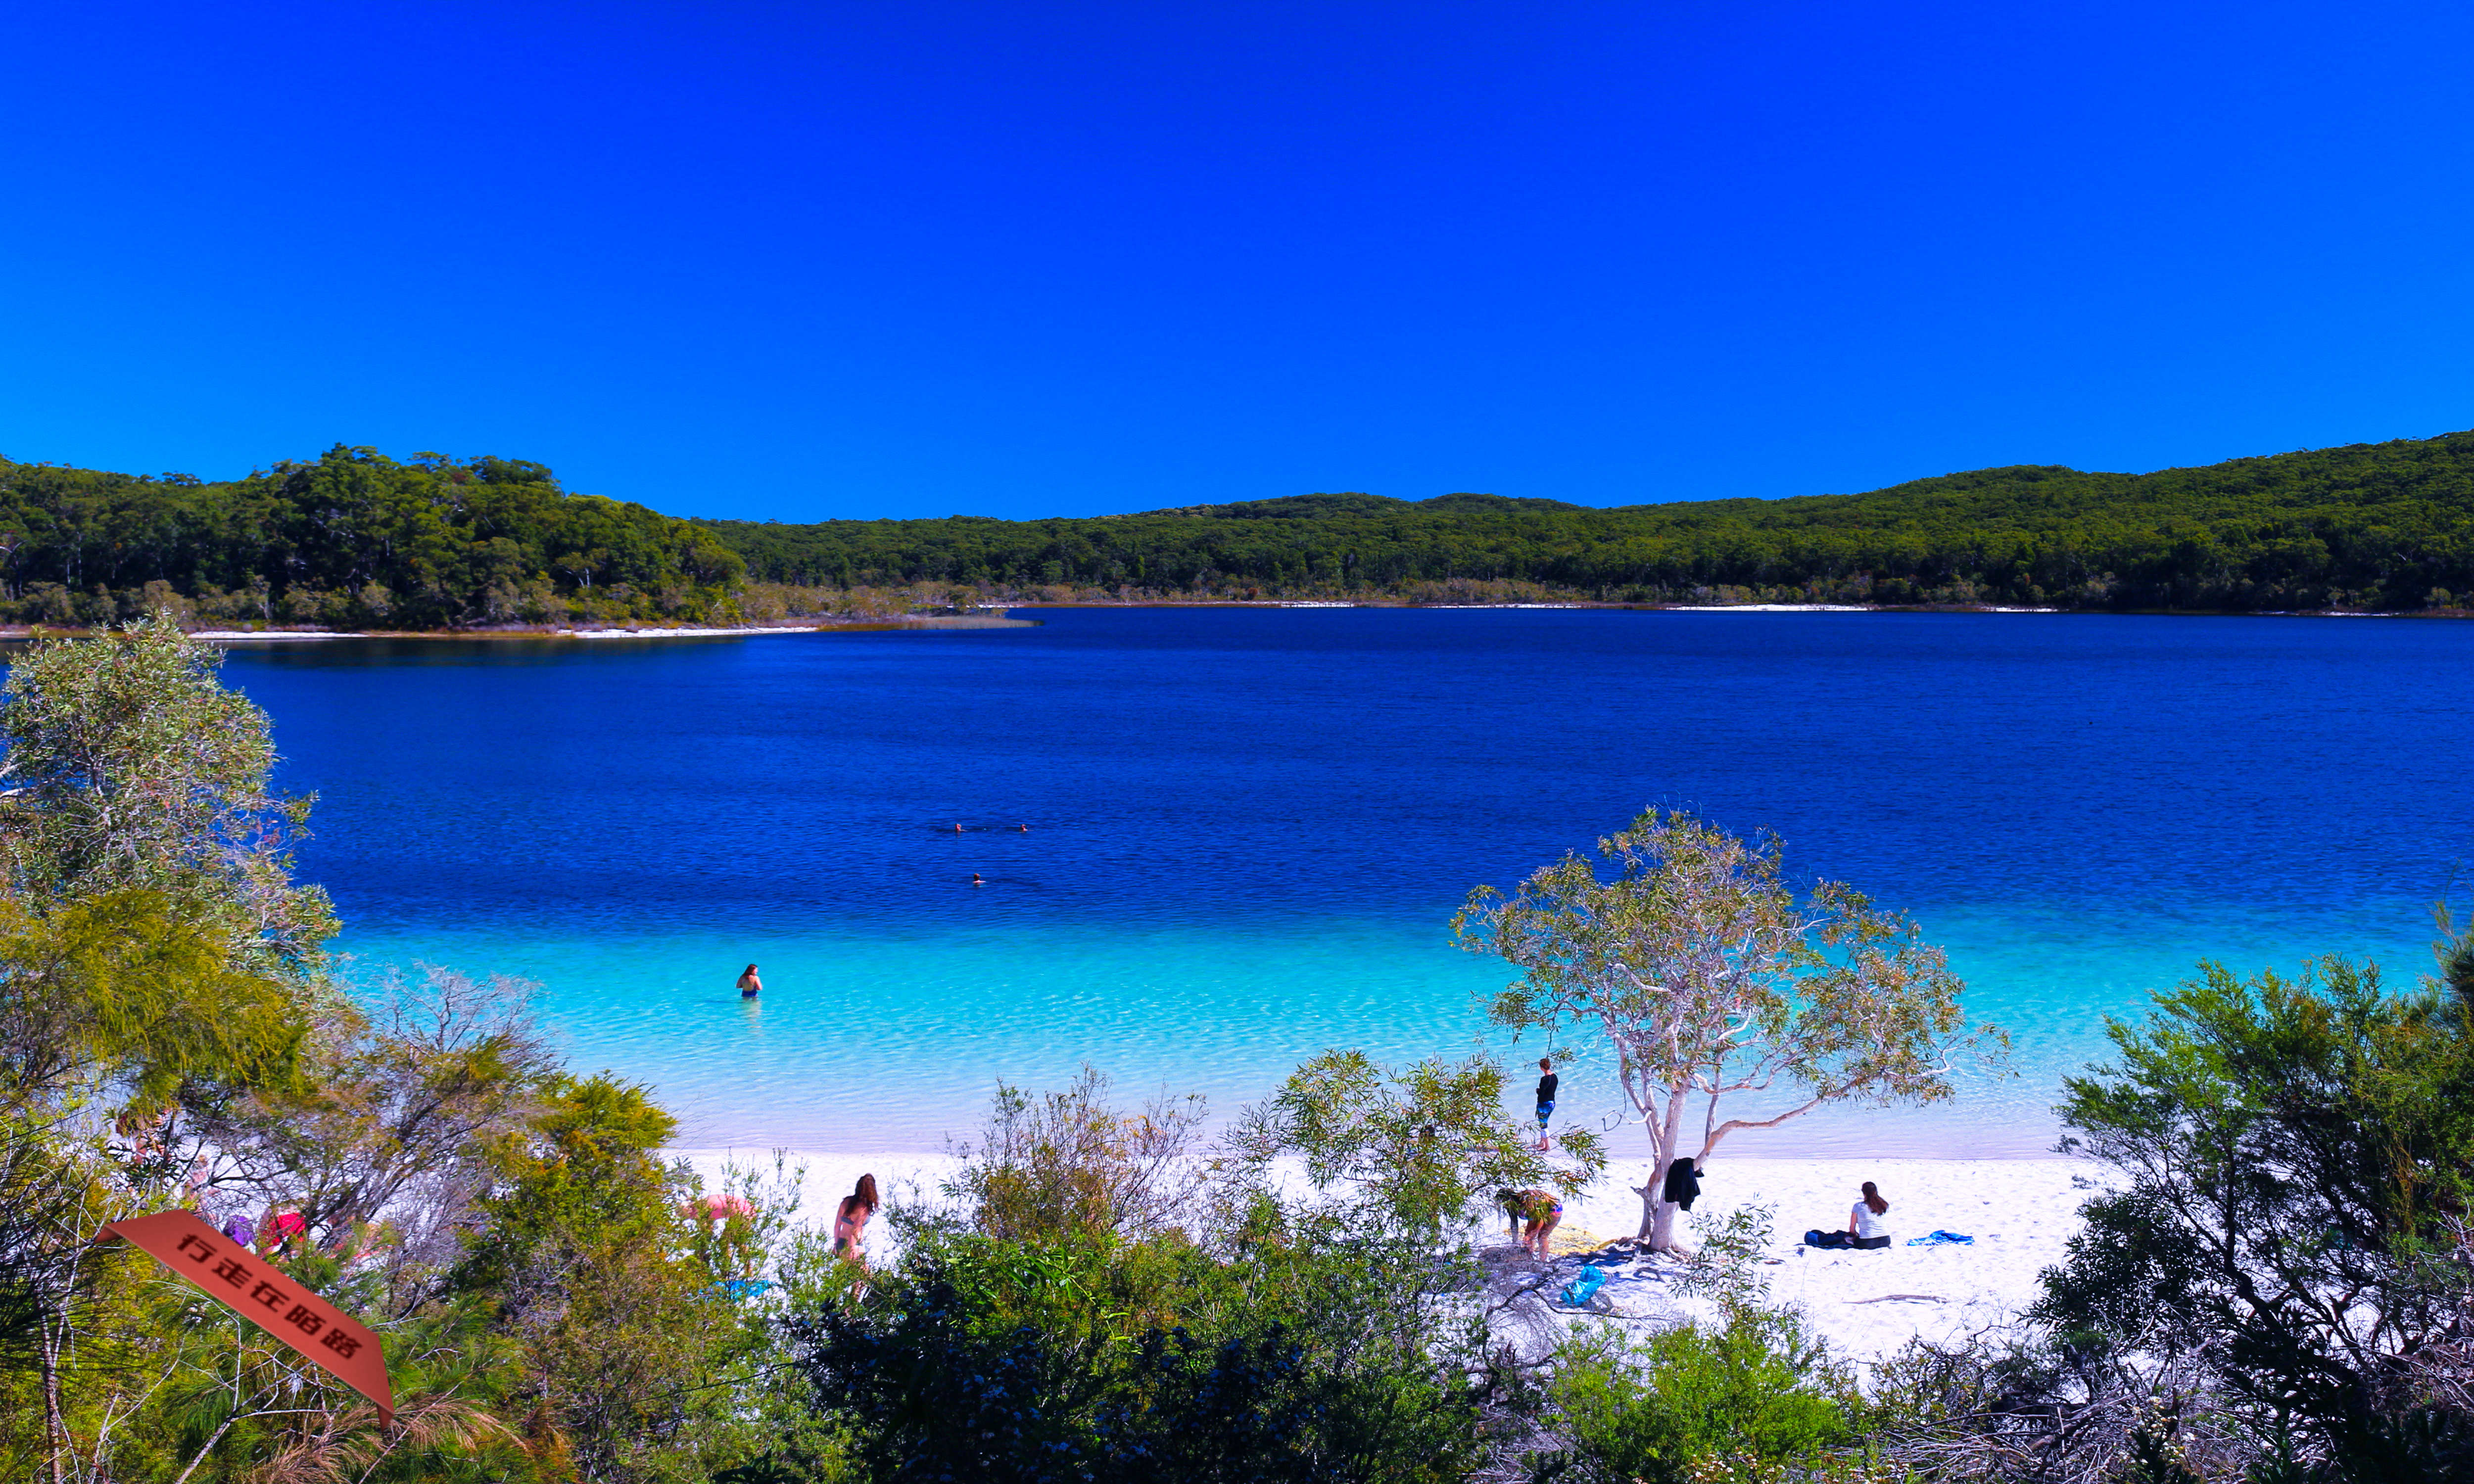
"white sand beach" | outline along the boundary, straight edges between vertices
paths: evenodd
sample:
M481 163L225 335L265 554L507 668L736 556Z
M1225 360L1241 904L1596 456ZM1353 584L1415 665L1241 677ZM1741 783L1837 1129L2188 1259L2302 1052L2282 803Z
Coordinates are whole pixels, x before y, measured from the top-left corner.
M2034 1299L2040 1271L2061 1260L2066 1241L2079 1227L2077 1209L2092 1191L2076 1184L2101 1175L2103 1166L2064 1159L1998 1161L1730 1159L1713 1159L1687 1222L1748 1204L1773 1208L1772 1299L1801 1305L1838 1352L1857 1360L1879 1359L1919 1335L1937 1340L2003 1323ZM1608 1237L1631 1235L1638 1227L1639 1200L1627 1186L1646 1183L1647 1161L1616 1161L1603 1185L1567 1209L1565 1225ZM1885 1250L1839 1252L1803 1249L1799 1240L1807 1229L1841 1230L1865 1180L1873 1180L1886 1201L1893 1244ZM1910 1248L1907 1241L1938 1230L1969 1235L1970 1243Z
M557 629L551 636L583 639L663 638L741 636L787 633L814 632L811 627L650 627L634 628Z
M1740 1205L1773 1208L1772 1298L1802 1306L1838 1352L1857 1362L1879 1359L1919 1335L1936 1341L2004 1323L2036 1296L2038 1273L2056 1262L2078 1225L2077 1209L2104 1167L2074 1160L1941 1160L1728 1159L1712 1160L1686 1226ZM955 1161L940 1155L792 1154L787 1162L805 1168L799 1221L820 1226L861 1172L873 1172L887 1201L933 1200ZM1559 1237L1613 1239L1635 1233L1640 1202L1628 1186L1645 1184L1649 1165L1637 1160L1614 1161L1596 1190L1569 1205ZM1799 1240L1807 1228L1843 1229L1861 1182L1870 1179L1890 1203L1891 1248L1860 1252L1804 1250ZM1702 1306L1670 1298L1655 1278L1618 1278L1605 1290L1615 1313L1649 1322L1691 1316ZM713 1187L726 1165L771 1170L774 1154L760 1150L677 1150ZM1970 1244L1910 1247L1907 1240L1939 1230L1967 1234ZM869 1244L884 1256L887 1241L880 1227ZM1488 1246L1504 1242L1499 1224L1483 1239Z

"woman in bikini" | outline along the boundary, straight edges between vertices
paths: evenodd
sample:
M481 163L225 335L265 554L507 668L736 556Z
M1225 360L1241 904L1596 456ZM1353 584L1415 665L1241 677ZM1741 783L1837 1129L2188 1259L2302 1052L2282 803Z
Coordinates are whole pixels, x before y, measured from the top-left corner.
M1525 1252L1533 1249L1540 1261L1547 1260L1548 1240L1564 1214L1562 1204L1551 1192L1536 1189L1506 1189L1498 1190L1498 1202L1510 1216L1513 1230Z
M860 1176L852 1194L838 1203L834 1227L833 1255L855 1263L863 1274L867 1269L861 1246L865 1226L879 1206L878 1190L872 1173Z
M751 963L738 979L737 986L740 992L743 999L757 997L761 993L763 987L758 971L758 965Z

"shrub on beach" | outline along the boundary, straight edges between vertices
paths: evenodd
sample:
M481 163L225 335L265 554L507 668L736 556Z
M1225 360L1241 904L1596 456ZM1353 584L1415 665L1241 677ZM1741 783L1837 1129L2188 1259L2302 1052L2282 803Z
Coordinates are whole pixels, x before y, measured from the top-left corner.
M847 1429L853 1454L871 1477L890 1479L1346 1479L1418 1481L1466 1478L1480 1450L1477 1399L1467 1369L1480 1357L1414 1299L1424 1270L1395 1254L1298 1245L1222 1256L1169 1236L1111 1247L1095 1242L1033 1243L959 1233L924 1244L866 1301L818 1303L788 1321L788 1339L819 1413Z
M1675 1484L1715 1478L1753 1481L1779 1476L1787 1464L1811 1462L1855 1439L1852 1379L1795 1310L1730 1304L1716 1325L1685 1327L1635 1340L1609 1329L1577 1338L1562 1356L1549 1391L1581 1477L1608 1484Z
M1938 1478L2064 1481L2246 1478L2252 1484L2428 1484L2474 1477L2474 1255L2466 1222L2474 1170L2474 945L2443 919L2439 974L2408 992L2389 991L2376 969L2327 958L2297 979L2266 972L2245 981L2217 966L2156 999L2145 1022L2111 1024L2115 1059L2067 1082L2066 1144L2114 1165L2122 1179L2082 1207L2083 1225L2020 1329L1996 1341L1913 1348L1875 1371L1876 1438L1887 1455Z
M2438 982L2400 994L2385 989L2377 969L2329 958L2296 981L2267 972L2245 982L2218 967L2164 995L2144 1026L2112 1025L2117 1061L2070 1081L2063 1112L2076 1144L2126 1171L2122 1188L2089 1201L2064 1264L2050 1272L2034 1318L2084 1345L2190 1361L2210 1383L2221 1408L2319 1459L2392 1457L2391 1478L2462 1477L2474 1468L2474 1416L2417 1374L2415 1361L2461 1332L2466 1256L2462 1220L2474 1194L2474 1041L2457 997ZM2444 1462L2445 1473L2417 1473L2423 1454Z
M1715 1302L1715 1319L1635 1337L1609 1326L1579 1331L1559 1348L1546 1390L1547 1427L1563 1444L1562 1460L1583 1480L1612 1484L1673 1484L1704 1480L1764 1484L1792 1467L1810 1470L1856 1438L1864 1404L1849 1369L1833 1355L1799 1308L1770 1304L1761 1262L1771 1235L1772 1210L1752 1206L1698 1219L1700 1246L1691 1266L1677 1276L1683 1292Z
M1466 1479L1484 1452L1481 1424L1490 1373L1483 1329L1455 1299L1474 1286L1467 1268L1438 1257L1431 1241L1344 1219L1331 1208L1288 1205L1225 1162L1217 1170L1191 1144L1199 1104L1158 1102L1131 1116L1106 1105L1104 1080L1089 1073L1068 1089L1035 1098L1006 1089L940 1207L900 1213L907 1254L860 1299L843 1289L810 1291L785 1323L785 1335L820 1422L837 1429L857 1465L881 1479Z

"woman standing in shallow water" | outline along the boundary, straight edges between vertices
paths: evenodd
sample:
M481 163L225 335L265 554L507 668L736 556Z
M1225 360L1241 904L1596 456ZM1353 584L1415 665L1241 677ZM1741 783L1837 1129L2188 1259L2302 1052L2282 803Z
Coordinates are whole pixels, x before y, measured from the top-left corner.
M751 963L738 979L737 985L743 998L753 998L759 995L763 987L758 972L758 964Z

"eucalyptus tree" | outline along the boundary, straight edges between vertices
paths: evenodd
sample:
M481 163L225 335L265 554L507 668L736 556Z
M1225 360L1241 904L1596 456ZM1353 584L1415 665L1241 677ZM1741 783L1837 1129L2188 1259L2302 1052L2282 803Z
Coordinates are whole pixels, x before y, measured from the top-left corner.
M239 961L261 971L304 969L336 927L325 892L292 881L290 848L303 830L312 799L279 796L269 781L276 757L268 717L243 695L220 683L221 654L160 614L90 638L38 641L12 664L0 694L0 842L11 890L36 903L87 899L125 890L160 894L182 914L220 929Z
M1821 881L1801 897L1783 880L1781 844L1772 836L1752 844L1686 814L1650 812L1597 846L1612 874L1576 852L1533 874L1507 896L1481 885L1452 921L1462 947L1502 957L1523 972L1492 1000L1491 1017L1513 1030L1595 1030L1613 1048L1624 1096L1648 1132L1655 1161L1638 1234L1655 1248L1670 1248L1676 1205L1663 1198L1662 1177L1676 1160L1706 1161L1732 1132L1774 1128L1829 1104L1930 1103L1953 1096L1949 1074L1963 1054L1998 1055L2007 1040L1990 1026L1968 1028L1958 1004L1964 986L1913 924L1840 882ZM1760 1111L1722 1116L1757 1098ZM1696 1103L1703 1114L1697 1132L1686 1126Z

